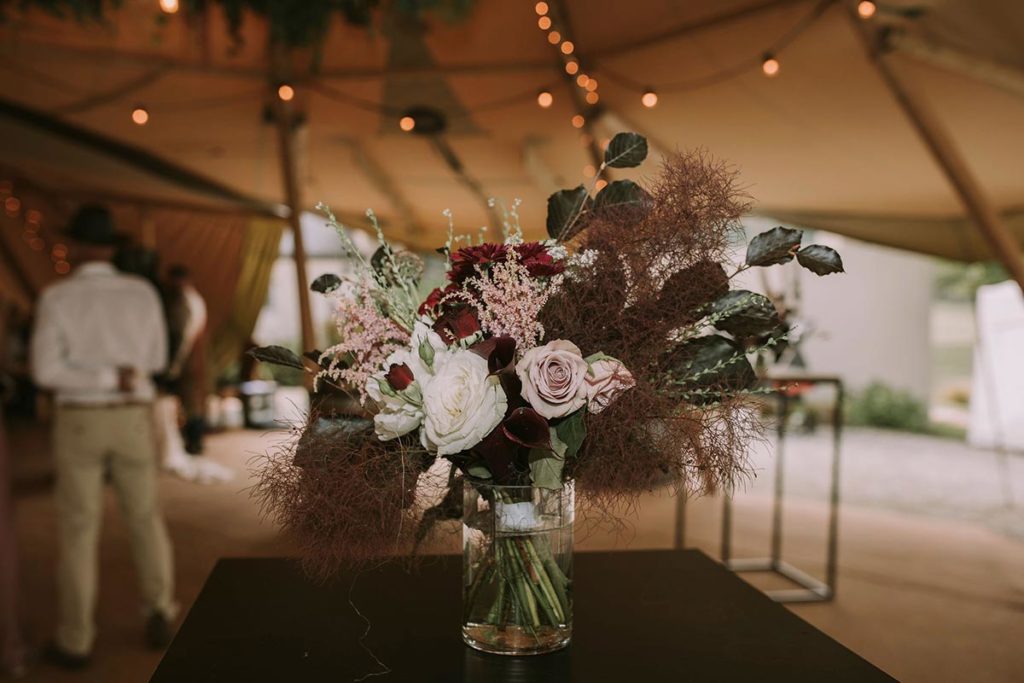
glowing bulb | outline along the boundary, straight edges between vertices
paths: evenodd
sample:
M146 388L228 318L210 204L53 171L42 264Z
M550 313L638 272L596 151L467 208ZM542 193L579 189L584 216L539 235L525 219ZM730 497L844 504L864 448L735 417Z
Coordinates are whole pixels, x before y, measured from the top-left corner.
M287 84L282 84L278 89L277 93L279 98L283 101L287 102L292 100L295 95L295 91L293 87Z
M538 19L538 27L542 30L547 30L551 28L552 22L550 18L546 16L543 16Z
M583 168L583 172L584 176L588 178L593 177L596 173L594 166L588 164Z
M597 80L593 78L589 78L585 86L587 90L592 92L597 90L598 86Z
M568 61L565 66L565 71L570 75L574 75L578 72L579 68L579 63L575 61Z
M41 222L42 216L41 212L35 209L31 209L26 212L26 221L31 224L38 224Z
M146 125L150 117L148 112L143 106L138 106L132 111L131 118L134 123L140 126Z
M578 87L585 88L590 79L586 74L580 74L576 80Z
M567 40L562 43L560 48L562 53L568 55L572 54L574 50L574 44L570 41Z
M875 3L869 0L863 0L858 4L857 9L859 16L863 19L869 19L874 16L877 10L877 7Z
M538 93L537 100L538 105L543 108L549 108L553 103L553 96L551 92L543 90Z
M780 72L780 63L772 54L766 54L762 64L762 69L764 74L769 77L774 77Z
M607 181L603 179L598 179L595 185L595 189L598 191L602 190L602 189L608 185Z
M641 101L643 106L648 108L652 108L657 105L658 100L658 96L653 89L648 89L642 94Z
M548 35L548 39L549 43L553 45L558 44L561 40L561 34L557 31L551 31Z
M415 119L410 116L404 116L399 120L399 125L402 131L407 132L411 132L415 127Z
M11 196L7 198L4 203L6 211L10 214L16 214L19 210L21 206L21 201L16 197Z
M577 114L572 117L571 122L574 128L581 128L584 126L585 120L582 115Z
M64 275L70 272L71 268L69 262L61 260L55 264L54 269L57 274Z
M159 0L159 6L162 11L167 14L172 14L176 13L179 9L179 0Z
M596 104L599 100L599 96L597 92L588 92L585 97L587 103L592 105Z
M30 248L34 251L41 251L45 247L45 243L43 239L39 237L33 237L28 243Z
M57 260L62 260L66 258L68 251L66 245L59 243L53 246L51 250L52 256Z
M535 6L535 10L537 14L542 16L547 14L549 10L549 5L545 2L537 2Z

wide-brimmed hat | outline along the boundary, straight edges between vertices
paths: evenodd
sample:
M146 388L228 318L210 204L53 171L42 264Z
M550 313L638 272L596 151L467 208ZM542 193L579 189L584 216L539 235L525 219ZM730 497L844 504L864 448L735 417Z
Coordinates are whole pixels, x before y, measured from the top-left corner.
M120 242L121 237L116 230L111 213L107 207L100 205L84 205L76 213L68 226L66 232L69 237L79 242L97 245L114 246Z

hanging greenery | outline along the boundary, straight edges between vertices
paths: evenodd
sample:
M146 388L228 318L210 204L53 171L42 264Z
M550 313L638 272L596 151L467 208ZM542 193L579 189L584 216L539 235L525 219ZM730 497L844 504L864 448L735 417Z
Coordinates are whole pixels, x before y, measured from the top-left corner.
M241 31L246 18L250 14L262 17L269 23L273 42L291 47L316 47L321 44L334 16L339 15L349 25L368 27L373 23L374 11L378 9L409 17L435 16L446 21L458 21L464 19L472 9L473 0L394 0L390 2L379 0L181 0L181 11L193 14L202 14L211 6L220 6L233 38L241 41ZM7 20L12 12L37 9L61 18L69 18L82 22L104 22L123 5L123 0L0 0L0 21ZM158 3L153 0L153 11L161 17Z

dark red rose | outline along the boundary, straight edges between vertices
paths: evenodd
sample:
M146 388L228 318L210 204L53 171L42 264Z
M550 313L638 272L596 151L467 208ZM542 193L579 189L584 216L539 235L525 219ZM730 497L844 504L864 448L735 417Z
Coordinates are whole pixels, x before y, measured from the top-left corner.
M507 248L504 244L487 243L479 245L464 247L453 253L451 257L451 267L448 273L448 278L455 283L460 283L476 274L476 266L483 266L504 261L507 255Z
M454 284L450 284L444 288L436 288L431 292L420 306L417 312L421 315L426 315L436 313L445 297L458 290L458 286Z
M433 323L433 328L447 345L452 345L464 338L468 337L481 330L480 324L475 311L472 307L464 305L446 311Z
M395 364L391 365L385 376L385 378L390 386L397 391L401 391L405 389L415 380L412 371L405 363L402 364Z

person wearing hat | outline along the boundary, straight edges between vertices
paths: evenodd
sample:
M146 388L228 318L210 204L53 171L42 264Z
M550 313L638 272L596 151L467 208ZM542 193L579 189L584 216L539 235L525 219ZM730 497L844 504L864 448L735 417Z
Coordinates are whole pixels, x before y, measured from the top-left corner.
M162 648L170 641L170 624L174 614L172 549L158 504L152 403L155 393L151 377L167 366L167 335L159 293L146 279L118 272L111 263L118 240L110 212L103 206L83 206L68 227L69 257L77 266L70 276L42 291L31 344L32 372L36 383L55 392L54 449L57 476L56 493L59 553L57 573L59 616L55 640L43 654L50 662L71 670L87 665L95 638L94 614L98 587L98 544L103 508L104 477L110 477L130 533L146 616L145 636L149 647Z

